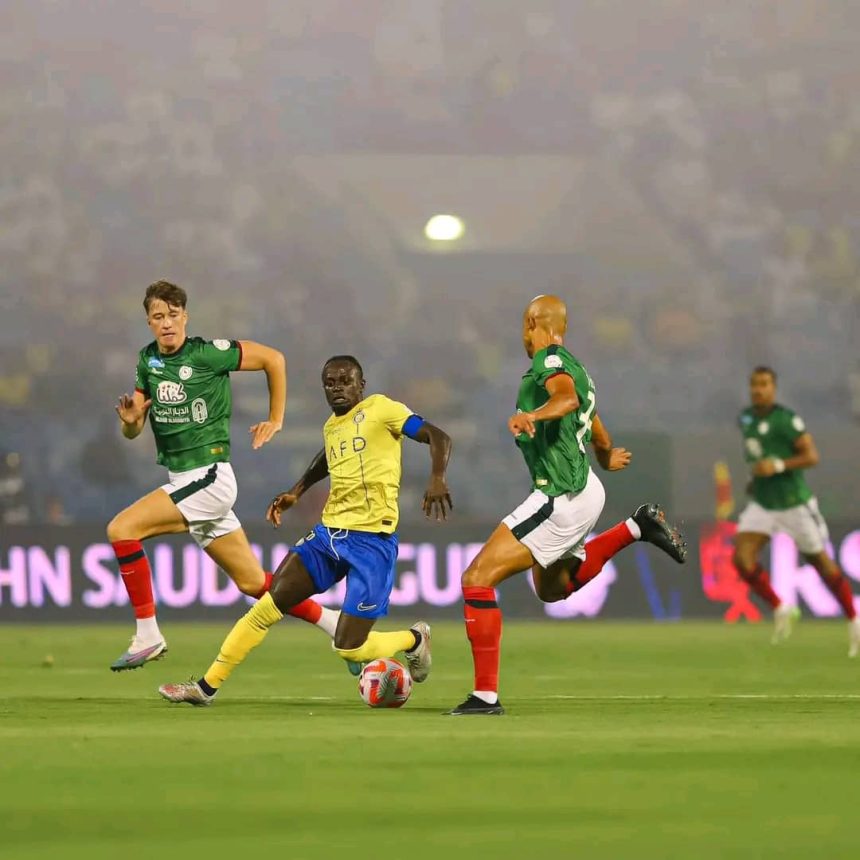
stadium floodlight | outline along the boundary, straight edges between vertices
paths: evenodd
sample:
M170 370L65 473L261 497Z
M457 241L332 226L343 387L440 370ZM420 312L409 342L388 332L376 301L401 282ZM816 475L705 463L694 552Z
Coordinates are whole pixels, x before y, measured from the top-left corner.
M465 226L463 222L459 217L449 214L437 214L430 218L427 222L424 229L425 236L432 241L445 242L455 241L461 238L465 231Z

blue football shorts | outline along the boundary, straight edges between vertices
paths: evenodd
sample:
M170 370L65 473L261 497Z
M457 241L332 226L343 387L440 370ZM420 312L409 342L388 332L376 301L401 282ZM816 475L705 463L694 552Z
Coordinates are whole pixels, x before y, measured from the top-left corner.
M390 595L394 584L395 566L398 554L398 539L396 534L374 533L330 528L319 524L290 550L300 557L319 593L326 591L346 576L347 584L342 611L350 615L367 618L378 618L387 614Z

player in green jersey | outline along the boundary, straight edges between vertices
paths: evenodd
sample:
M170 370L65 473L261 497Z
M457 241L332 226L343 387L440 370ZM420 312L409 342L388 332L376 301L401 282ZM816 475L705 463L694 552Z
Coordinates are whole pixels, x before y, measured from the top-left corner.
M138 623L130 646L110 667L115 671L137 668L166 654L167 646L157 624L150 567L141 541L159 535L187 532L232 579L244 594L259 597L267 591L272 577L262 569L232 508L237 494L236 479L229 461L231 400L230 371L263 371L267 377L270 405L268 418L250 427L252 448L259 449L281 430L286 400L286 365L282 352L251 341L211 340L187 336L187 296L183 288L162 280L148 287L143 305L155 340L140 352L134 394L121 396L117 409L123 435L130 440L141 434L148 415L157 446L157 462L168 468L169 482L134 503L114 517L106 528ZM318 625L333 637L339 614L309 600L290 613Z
M860 622L857 618L850 583L826 549L828 530L818 508L817 501L805 479L804 470L818 464L819 456L814 440L799 415L776 402L776 373L769 367L760 366L754 369L750 378L751 406L740 412L739 425L744 438L744 454L751 471L749 487L750 500L740 515L735 542L734 562L740 576L749 584L750 588L773 608L775 625L773 641L778 642L790 635L792 623L800 614L794 603L781 600L771 586L768 573L759 562L759 555L775 532L784 532L792 538L804 559L815 568L849 620L849 656L856 656L860 647Z
M545 602L561 601L595 577L612 556L638 539L653 543L679 562L686 560L686 545L678 531L668 526L659 505L643 504L630 518L586 543L586 538L597 523L605 501L604 487L590 466L586 447L590 445L601 468L611 471L624 469L632 459L629 451L612 446L611 437L597 414L594 383L582 364L564 347L567 318L565 304L555 296L540 296L531 302L523 316L523 343L531 364L520 385L516 412L507 423L525 459L532 481L532 495L500 524L463 575L464 617L475 668L474 690L450 715L503 714L498 697L499 654L502 624L494 587L511 576L531 567L536 593Z

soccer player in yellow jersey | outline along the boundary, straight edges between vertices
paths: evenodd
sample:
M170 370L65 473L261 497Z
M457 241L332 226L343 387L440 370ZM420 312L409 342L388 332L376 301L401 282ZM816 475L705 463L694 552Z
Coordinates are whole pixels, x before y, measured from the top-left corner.
M431 666L430 626L421 621L406 631L373 632L374 621L386 614L393 585L398 544L396 535L403 435L429 445L433 469L422 505L426 516L445 520L452 505L445 474L452 442L446 433L413 413L407 407L380 394L364 397L365 382L360 364L353 356L335 356L325 363L322 374L324 392L333 413L324 426L324 446L294 487L272 499L266 518L279 528L282 513L292 507L308 488L329 475L332 483L320 524L295 545L278 568L270 590L235 626L223 643L217 658L201 680L160 686L159 692L166 700L208 706L223 683L276 622L294 606L346 577L346 593L333 643L338 654L352 666L403 651L414 681L425 681Z

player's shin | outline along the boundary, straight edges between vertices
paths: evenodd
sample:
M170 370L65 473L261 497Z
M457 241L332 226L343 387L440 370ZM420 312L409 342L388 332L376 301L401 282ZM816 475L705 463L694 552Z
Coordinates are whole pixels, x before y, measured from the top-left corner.
M607 561L623 549L636 541L640 537L638 527L631 519L619 524L588 541L585 546L586 558L572 577L567 587L568 595L581 588L600 573Z
M121 540L112 543L123 582L125 586L137 620L137 636L141 645L150 645L162 639L155 617L155 605L152 584L152 575L149 563L141 542L137 540Z
M781 606L782 601L773 589L770 583L770 577L767 571L760 565L756 565L751 572L737 564L736 568L740 576L749 586L753 592L775 609Z
M230 676L235 668L244 661L250 651L262 642L268 632L269 628L282 619L283 615L274 604L271 595L265 594L235 625L224 641L217 657L199 684L207 695L213 695Z
M500 648L502 632L502 615L497 602L495 590L488 587L464 585L462 589L464 600L464 618L467 636L471 646L475 672L474 695L490 704L494 704L498 699Z
M317 626L327 634L330 638L334 638L340 613L336 611L321 605L313 599L308 598L288 610L287 614L293 617Z
M334 636L340 613L323 606L312 599L308 598L288 610L286 614L319 627L332 639ZM271 590L274 574L265 571L265 579L264 586L256 597L261 598Z
M822 574L821 577L828 589L839 603L845 617L849 620L855 619L857 615L854 603L854 596L850 583L845 575L837 568L836 574L831 576Z

